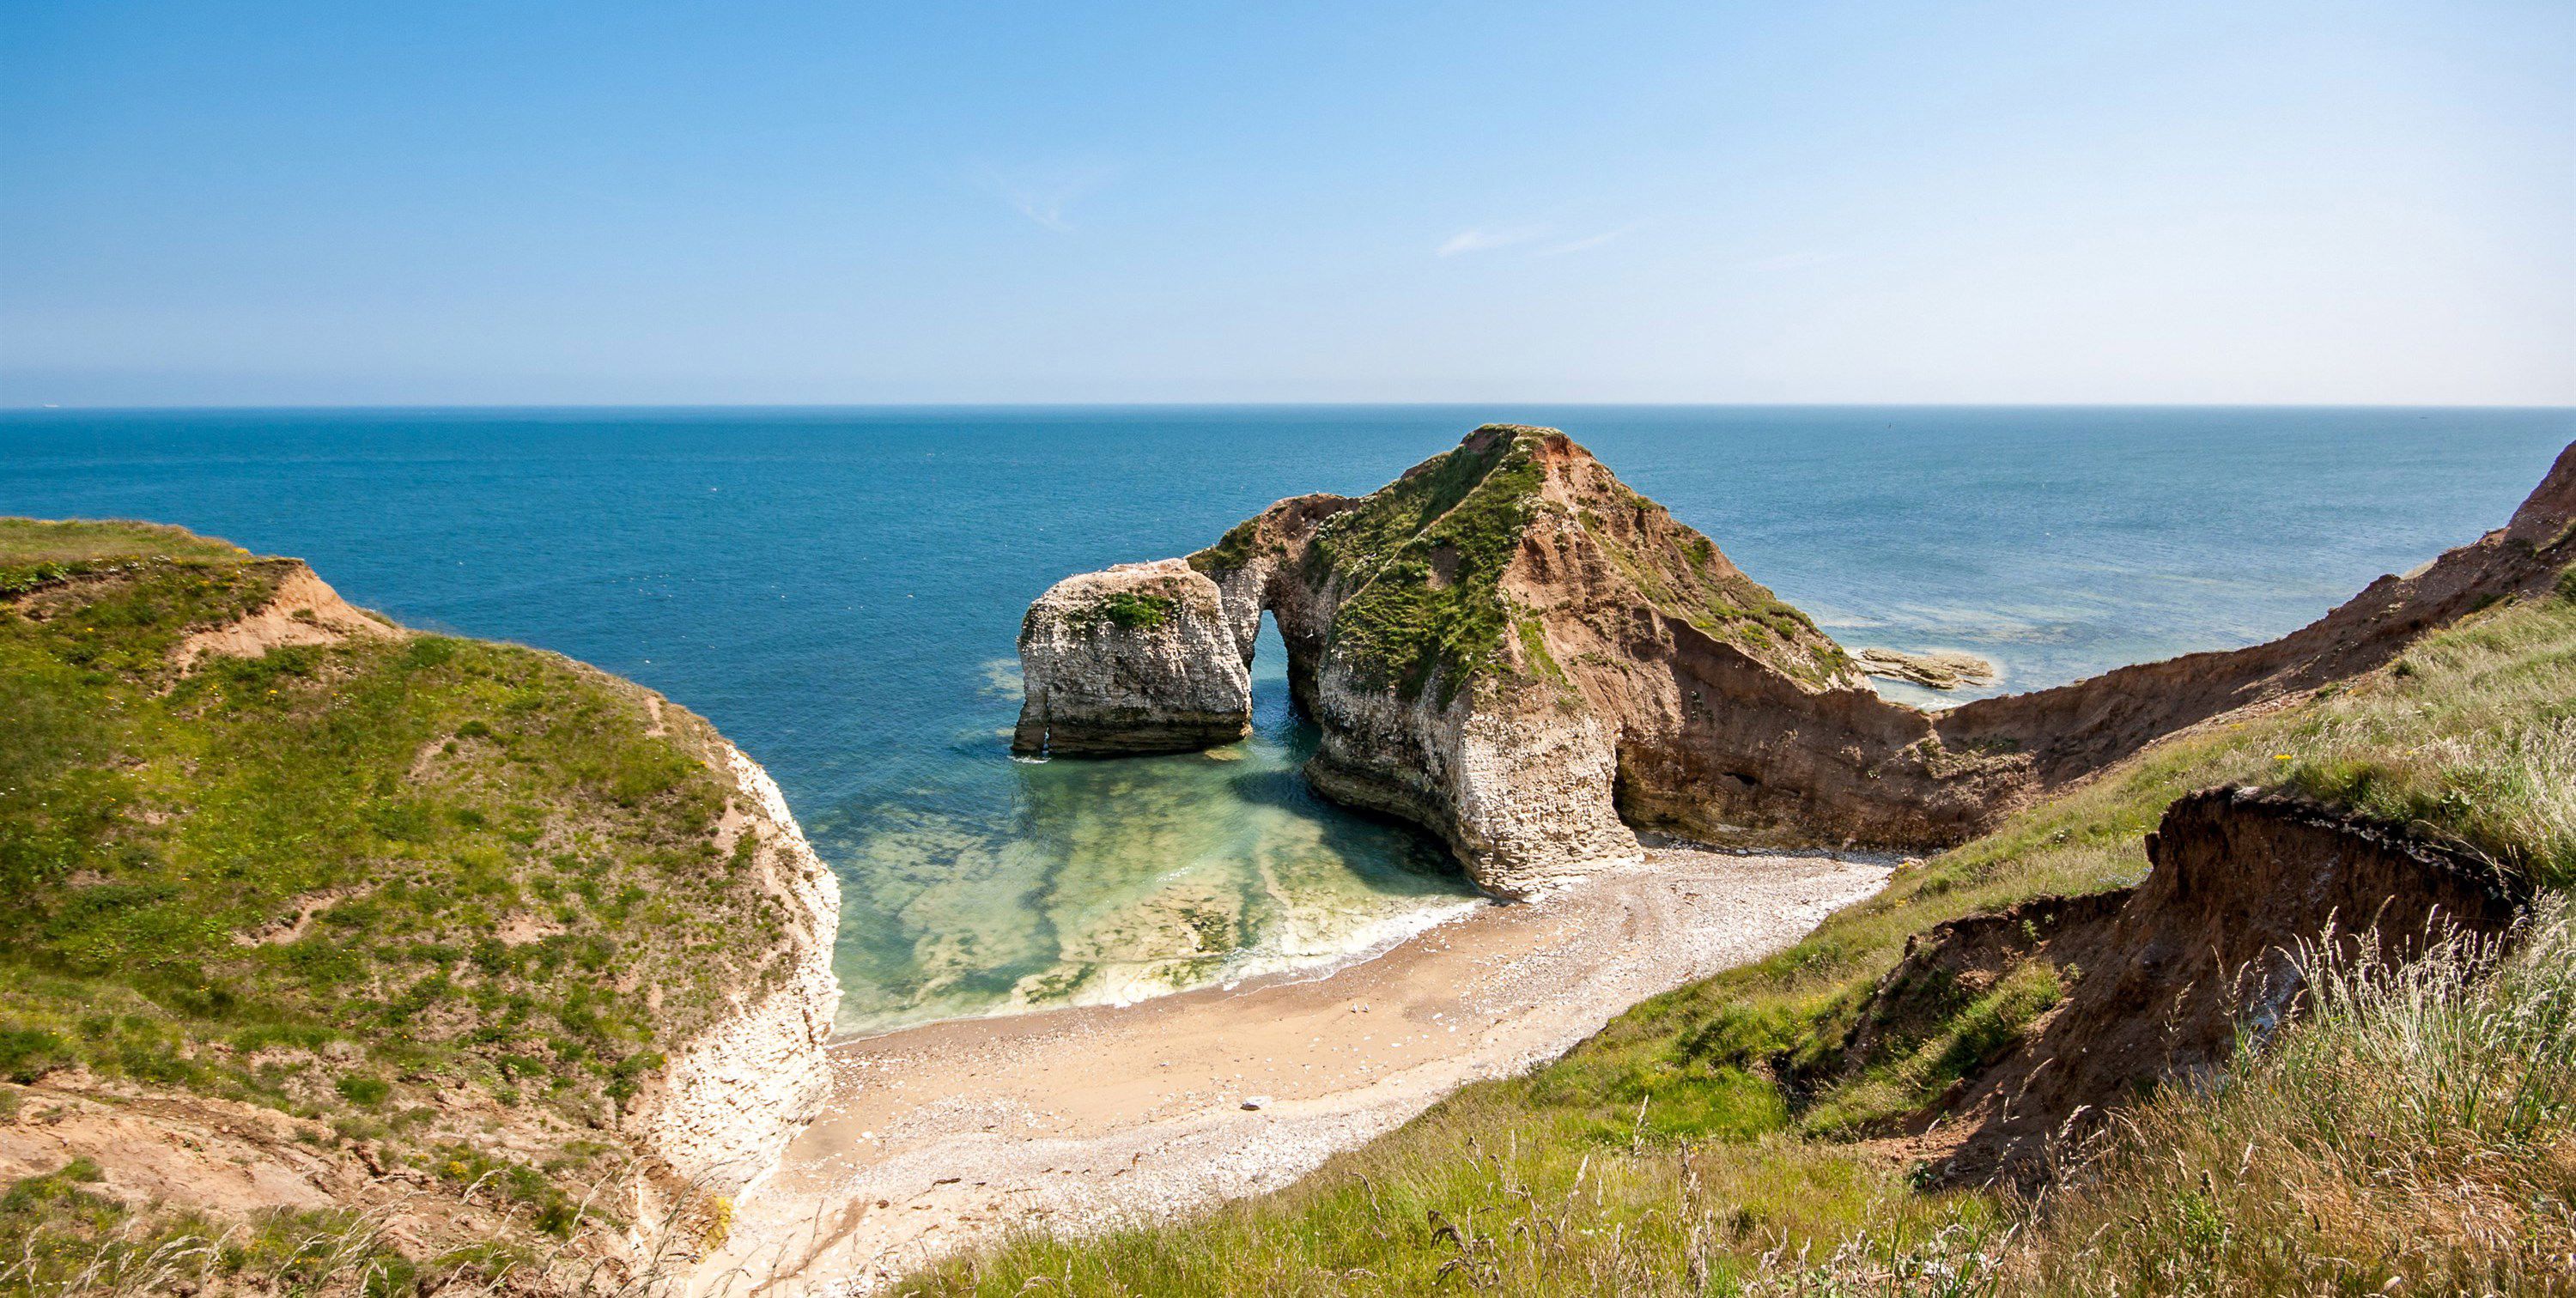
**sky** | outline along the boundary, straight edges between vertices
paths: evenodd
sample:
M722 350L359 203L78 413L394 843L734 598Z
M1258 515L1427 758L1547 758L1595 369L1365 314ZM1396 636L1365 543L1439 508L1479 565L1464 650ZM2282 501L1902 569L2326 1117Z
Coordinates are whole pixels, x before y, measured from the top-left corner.
M0 406L1358 401L2576 404L2576 3L2195 2L1156 4L144 3L0 0Z

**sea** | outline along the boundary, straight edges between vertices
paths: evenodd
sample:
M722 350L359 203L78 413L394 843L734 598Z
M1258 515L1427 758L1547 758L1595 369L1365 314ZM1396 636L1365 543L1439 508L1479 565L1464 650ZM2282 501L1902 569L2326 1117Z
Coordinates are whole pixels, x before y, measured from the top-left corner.
M2499 526L2576 430L2571 409L1559 407L1501 406L1040 408L28 410L0 413L0 515L158 519L312 563L344 596L415 626L554 649L642 682L705 716L772 772L842 885L843 1032L1072 1003L1109 1003L1355 958L1476 903L1440 847L1413 830L1322 803L1296 773L1315 736L1289 706L1275 631L1264 629L1251 738L1201 755L1017 762L1006 749L1019 691L1014 639L1025 604L1064 574L1193 551L1277 497L1316 491L1365 493L1489 420L1559 426L1849 646L1969 650L2001 665L1994 693L2054 685L2131 662L2258 642L2308 622L2368 583Z

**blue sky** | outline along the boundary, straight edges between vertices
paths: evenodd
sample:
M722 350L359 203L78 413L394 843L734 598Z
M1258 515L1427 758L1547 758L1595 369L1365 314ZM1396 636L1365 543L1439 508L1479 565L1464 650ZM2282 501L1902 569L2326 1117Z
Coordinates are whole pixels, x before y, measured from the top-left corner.
M2576 3L1301 4L102 4L0 0L0 405L1170 401L2187 402L2576 403Z

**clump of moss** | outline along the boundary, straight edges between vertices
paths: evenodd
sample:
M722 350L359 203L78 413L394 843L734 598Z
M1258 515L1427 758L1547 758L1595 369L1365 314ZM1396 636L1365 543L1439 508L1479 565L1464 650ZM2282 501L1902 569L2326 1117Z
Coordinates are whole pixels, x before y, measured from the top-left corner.
M1186 560L1195 570L1210 574L1239 570L1252 562L1258 519L1251 519L1238 524L1229 530L1214 544L1188 556Z
M1159 627L1170 621L1178 612L1179 601L1171 596L1124 590L1106 594L1084 611L1089 618L1107 622L1122 629L1133 630Z

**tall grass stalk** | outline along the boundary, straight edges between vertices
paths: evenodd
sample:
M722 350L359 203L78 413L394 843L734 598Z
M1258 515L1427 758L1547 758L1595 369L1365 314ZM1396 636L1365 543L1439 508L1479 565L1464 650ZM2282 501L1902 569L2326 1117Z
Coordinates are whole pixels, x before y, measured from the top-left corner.
M2304 1019L2262 1051L2242 1052L2219 1087L2169 1089L2131 1112L2114 1144L2051 1206L2019 1267L2028 1290L2052 1293L2194 1295L2349 1293L2576 1294L2576 907L2558 894L2544 899L2509 943L2459 937L2402 966L2320 945L2298 953L2312 996Z

